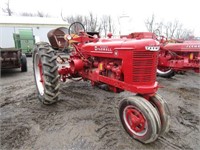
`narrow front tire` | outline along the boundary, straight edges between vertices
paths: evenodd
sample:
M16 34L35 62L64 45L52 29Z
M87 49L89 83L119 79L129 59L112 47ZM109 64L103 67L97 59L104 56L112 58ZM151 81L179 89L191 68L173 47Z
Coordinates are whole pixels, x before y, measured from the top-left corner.
M157 111L151 104L151 103L142 97L138 96L133 96L135 97L130 97L125 99L120 103L119 110L120 119L124 128L131 137L143 143L150 143L156 140L158 136L160 133L161 128L161 124L158 112Z

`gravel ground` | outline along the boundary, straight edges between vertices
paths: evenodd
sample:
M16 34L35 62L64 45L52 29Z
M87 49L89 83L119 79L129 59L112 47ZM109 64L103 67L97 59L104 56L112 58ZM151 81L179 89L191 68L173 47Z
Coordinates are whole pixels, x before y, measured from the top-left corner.
M183 75L177 75L171 79L159 78L157 79L164 88L160 88L158 92L168 102L171 113L171 123L169 132L154 142L150 144L145 145L130 138L123 128L119 120L118 113L118 103L122 98L132 95L128 92L124 92L117 94L101 90L90 86L89 82L80 82L71 81L61 84L59 103L49 106L42 105L37 98L32 69L32 58L28 58L28 72L22 73L20 69L8 70L3 70L1 73L0 86L1 84L0 107L1 117L0 122L1 150L18 149L56 150L71 149L76 150L81 149L104 149L113 150L134 149L155 149L161 150L165 149L169 150L178 149L192 149L197 150L200 146L200 142L199 132L200 128L199 123L200 109L199 104L200 98L200 84L199 75L192 72L188 72Z

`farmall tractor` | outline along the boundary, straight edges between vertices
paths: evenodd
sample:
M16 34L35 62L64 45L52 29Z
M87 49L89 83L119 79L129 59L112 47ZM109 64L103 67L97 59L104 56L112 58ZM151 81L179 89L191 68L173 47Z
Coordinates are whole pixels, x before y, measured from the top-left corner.
M159 53L159 57L158 66L157 72L159 76L168 78L173 76L178 72L184 72L188 70L192 70L195 72L199 73L200 71L200 40L194 40L182 41L174 40L173 43L162 37L161 42L161 48Z
M69 29L63 28L52 30L48 33L48 37L51 44L45 43L37 43L33 57L33 63L34 75L38 93L38 98L42 103L47 105L52 104L58 101L60 82L65 82L70 79L79 80L90 81L92 86L97 86L106 85L109 90L117 93L127 91L134 93L133 96L122 99L119 105L119 114L122 125L131 137L143 143L149 143L154 141L161 135L162 135L169 130L170 114L167 104L163 98L156 93L158 89L158 84L156 81L156 74L159 44L155 39L124 39L100 38L98 32L86 32L82 24L77 21L69 26ZM70 52L69 58L60 55L65 51ZM66 65L60 67L58 65L62 63Z

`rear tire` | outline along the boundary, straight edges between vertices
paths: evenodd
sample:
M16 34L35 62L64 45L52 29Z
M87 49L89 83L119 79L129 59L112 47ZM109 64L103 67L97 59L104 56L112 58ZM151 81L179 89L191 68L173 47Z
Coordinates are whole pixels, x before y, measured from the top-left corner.
M122 100L121 104L120 102L119 111L120 119L124 128L131 137L143 143L150 143L156 140L158 136L160 133L161 128L161 124L158 112L157 111L151 104L150 102L139 96L133 96L135 97L130 97L126 99Z
M21 61L21 72L27 72L27 62L26 55L24 54L22 54Z
M33 68L35 81L37 89L38 97L41 102L46 105L55 103L58 99L59 89L59 85L60 87L59 81L58 68L56 60L57 56L55 56L54 51L47 42L36 43L36 48L34 49L33 58Z

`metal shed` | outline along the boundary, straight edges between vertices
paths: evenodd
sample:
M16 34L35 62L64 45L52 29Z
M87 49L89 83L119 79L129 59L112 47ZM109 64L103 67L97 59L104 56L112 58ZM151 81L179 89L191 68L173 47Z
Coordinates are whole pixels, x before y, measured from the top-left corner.
M11 47L15 47L15 45L13 37L13 33L19 33L19 30L22 29L31 29L33 32L33 34L35 37L36 42L41 41L48 42L47 34L48 32L49 31L55 28L62 27L68 27L68 23L59 18L53 18L35 17L27 17L9 16L1 16L0 19L0 47L4 48Z

